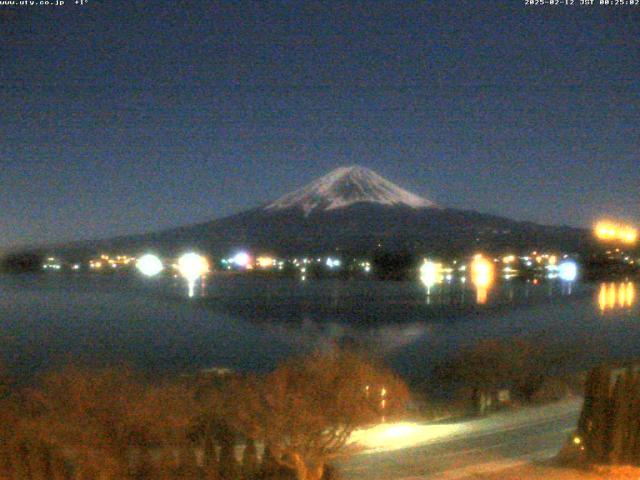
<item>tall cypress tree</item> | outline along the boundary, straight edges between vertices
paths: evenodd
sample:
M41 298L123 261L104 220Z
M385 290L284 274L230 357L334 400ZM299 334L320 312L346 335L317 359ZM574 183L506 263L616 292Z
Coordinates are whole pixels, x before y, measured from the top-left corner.
M638 464L640 463L640 374L634 371L632 384L630 388L630 397L629 401L630 405L630 422L628 445L625 456L625 463Z
M608 439L609 461L615 464L619 464L623 462L625 458L625 449L627 448L630 428L629 420L630 406L630 390L631 380L629 371L624 371L617 379L615 385L610 406L609 424Z
M605 365L600 365L590 371L585 387L585 400L578 426L578 433L584 440L587 451L587 457L591 460L597 462L604 462L608 460L608 442L610 406L610 369Z

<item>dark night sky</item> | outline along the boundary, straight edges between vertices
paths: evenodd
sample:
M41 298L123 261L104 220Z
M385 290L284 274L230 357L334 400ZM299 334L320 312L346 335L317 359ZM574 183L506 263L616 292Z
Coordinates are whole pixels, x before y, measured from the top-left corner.
M640 7L524 7L524 0L404 2L239 2L156 2L91 0L88 6L0 8L0 246L109 236L187 224L232 213L274 198L341 165L360 164L437 203L543 222L587 226L602 214L640 222Z

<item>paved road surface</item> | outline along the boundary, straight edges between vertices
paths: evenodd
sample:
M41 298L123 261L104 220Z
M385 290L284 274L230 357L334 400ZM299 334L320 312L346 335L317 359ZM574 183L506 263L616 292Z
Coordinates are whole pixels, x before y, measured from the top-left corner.
M449 424L402 424L380 427L364 432L358 432L357 437L365 449L362 453L356 454L340 468L346 478L356 480L391 480L456 479L472 478L479 473L494 473L533 461L550 458L556 454L567 437L575 428L581 405L581 400L571 400L541 407L533 407L494 415L481 419Z

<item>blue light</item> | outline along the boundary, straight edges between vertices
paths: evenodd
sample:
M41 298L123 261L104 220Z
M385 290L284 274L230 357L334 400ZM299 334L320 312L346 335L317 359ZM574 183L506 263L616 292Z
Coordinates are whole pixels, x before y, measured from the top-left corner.
M559 264L558 269L558 275L561 280L568 282L573 282L577 278L578 268L577 264L574 261L568 260Z

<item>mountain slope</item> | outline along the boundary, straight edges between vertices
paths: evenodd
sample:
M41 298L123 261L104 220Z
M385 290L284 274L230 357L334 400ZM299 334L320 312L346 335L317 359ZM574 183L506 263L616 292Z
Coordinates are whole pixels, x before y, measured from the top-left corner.
M360 167L343 167L335 170L315 181L266 205L213 221L147 234L72 245L56 250L80 254L94 253L103 250L136 253L151 249L170 255L189 249L198 249L216 255L226 255L242 248L250 249L256 253L269 252L285 255L324 253L338 250L356 255L382 250L438 254L469 253L482 249L490 251L519 250L530 248L550 248L577 252L588 246L588 231L576 228L540 225L476 212L438 207L431 201L410 193L367 169Z

